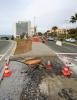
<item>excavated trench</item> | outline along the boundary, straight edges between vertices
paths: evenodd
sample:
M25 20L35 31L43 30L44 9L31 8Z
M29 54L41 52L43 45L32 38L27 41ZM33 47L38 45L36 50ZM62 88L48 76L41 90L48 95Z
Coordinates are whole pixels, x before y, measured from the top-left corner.
M61 71L62 71L64 65L63 64L58 58L52 59L50 59L51 63L52 70L51 68L51 70L47 70L46 67L48 58L47 60L47 58L43 58L42 62L39 64L35 66L29 66L28 70L25 73L25 69L21 74L26 73L25 79L27 77L31 78L30 79L29 82L23 86L23 88L20 98L20 100L63 100L61 99L66 100L77 100L77 95L76 97L77 91L77 87L75 87L77 83L77 79L76 75L72 72L71 74L72 75L67 77L63 75ZM71 86L72 85L68 83L70 82L74 84Z

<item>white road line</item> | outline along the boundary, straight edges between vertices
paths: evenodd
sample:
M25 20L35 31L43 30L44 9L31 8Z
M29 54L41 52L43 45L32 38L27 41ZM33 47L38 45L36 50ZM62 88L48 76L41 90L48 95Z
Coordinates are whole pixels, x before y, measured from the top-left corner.
M11 48L13 45L12 43L12 45L6 52L6 53L1 57L0 62L2 59Z
M0 58L0 62L2 58L2 56L3 56L5 55L0 55L1 57Z
M69 54L73 55L77 55L77 53L56 53L57 55L60 54L64 54L68 55Z
M4 56L2 55L0 55L0 56Z

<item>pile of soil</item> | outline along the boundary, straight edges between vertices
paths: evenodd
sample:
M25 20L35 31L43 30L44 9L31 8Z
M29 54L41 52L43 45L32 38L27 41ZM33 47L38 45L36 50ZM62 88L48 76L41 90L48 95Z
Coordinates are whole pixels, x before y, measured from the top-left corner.
M31 39L23 40L25 39L18 39L17 41L16 39L17 45L14 55L21 54L22 53L29 52L32 48L32 43Z

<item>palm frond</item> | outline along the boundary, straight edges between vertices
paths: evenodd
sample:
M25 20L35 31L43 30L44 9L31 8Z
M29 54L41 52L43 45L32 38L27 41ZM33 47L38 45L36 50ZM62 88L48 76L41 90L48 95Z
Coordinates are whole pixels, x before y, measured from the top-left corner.
M73 16L70 17L72 18L70 19L75 20L75 17Z
M77 12L75 15L76 21L77 19Z
M70 20L71 23L75 23L77 21L75 20Z

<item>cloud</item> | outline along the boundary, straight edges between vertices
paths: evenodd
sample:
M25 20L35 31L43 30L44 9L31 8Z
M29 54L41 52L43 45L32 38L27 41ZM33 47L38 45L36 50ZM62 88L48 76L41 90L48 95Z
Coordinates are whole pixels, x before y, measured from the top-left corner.
M70 17L76 13L77 6L76 3L77 5L77 0L50 0L2 0L4 1L0 1L0 31L1 29L0 34L2 33L2 29L3 29L3 33L7 33L11 34L13 33L12 29L13 31L13 23L18 21L21 20L30 20L32 25L34 25L34 17L36 17L35 22L35 23L38 27L38 31L45 31L50 29L54 26L58 26L59 28L64 27L65 29L66 25L65 19L66 20L70 20ZM68 27L76 27L76 24L70 24L70 22L67 26Z

